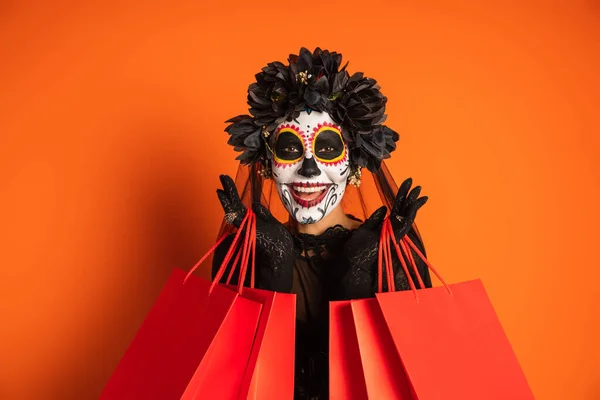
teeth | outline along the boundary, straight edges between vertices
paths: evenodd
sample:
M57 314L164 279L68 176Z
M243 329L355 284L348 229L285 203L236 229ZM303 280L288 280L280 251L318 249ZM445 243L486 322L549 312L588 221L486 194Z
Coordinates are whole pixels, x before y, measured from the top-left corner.
M294 187L294 190L298 192L306 193L310 193L319 192L327 188L324 186L320 186L318 187Z

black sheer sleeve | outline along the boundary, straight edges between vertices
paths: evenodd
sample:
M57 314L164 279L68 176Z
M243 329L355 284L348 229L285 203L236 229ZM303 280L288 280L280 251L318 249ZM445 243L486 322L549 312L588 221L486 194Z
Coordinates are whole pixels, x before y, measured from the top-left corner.
M336 262L332 269L340 278L338 288L335 295L335 299L340 300L358 299L372 297L378 292L378 258L379 234L373 235L357 230L351 235L360 235L352 238L351 246L346 246L342 255ZM395 246L390 241L390 248L394 273L395 290L410 290L410 285L401 262L396 252ZM411 255L426 289L432 286L430 274L426 264L411 247ZM412 228L407 235L423 255L426 256L424 245L416 231ZM417 289L421 288L414 270L411 265L407 262L408 271ZM388 292L387 277L383 270L383 290ZM357 246L358 250L353 248Z
M269 257L265 257L263 252L270 249L257 246L255 258L255 288L290 293L292 288L293 272L293 265L272 265ZM224 239L215 250L212 265L212 278L214 279L232 244L235 234L233 233ZM225 283L228 277L237 254L234 252L219 283ZM238 284L239 277L241 266L241 256L240 256L230 282L230 284ZM251 274L252 260L249 256L246 275L244 286L249 287L251 283ZM292 246L288 251L295 256L299 254L296 246ZM235 251L241 251L241 246L238 246Z

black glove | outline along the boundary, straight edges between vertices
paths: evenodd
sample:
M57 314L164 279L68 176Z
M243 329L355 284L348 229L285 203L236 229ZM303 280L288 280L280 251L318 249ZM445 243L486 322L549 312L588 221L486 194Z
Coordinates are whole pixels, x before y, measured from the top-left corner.
M343 300L373 297L377 291L378 251L381 231L386 214L387 208L383 206L377 210L354 232L345 244L336 270L344 271L339 287L338 299ZM424 250L421 242L412 227L417 211L427 202L427 197L419 197L421 188L417 186L410 190L413 180L409 178L403 182L399 189L390 214L390 219L396 240L400 240L407 234L423 254ZM403 290L409 288L407 279L392 243L390 243L395 277L396 290ZM426 287L431 285L427 268L413 250L413 257ZM387 289L387 283L384 274L384 289ZM417 279L409 268L414 281Z
M427 196L419 197L422 188L418 186L410 190L412 179L408 177L402 184L399 189L392 209L390 213L390 220L396 239L397 240L401 240L411 229L415 219L418 210L427 202L428 198Z
M256 215L256 269L255 286L260 289L282 292L291 292L293 279L293 265L299 252L295 246L292 234L260 203L254 203L252 208ZM234 226L239 228L247 212L246 208L241 201L233 180L228 175L221 175L220 179L224 189L217 189L217 195L226 214L225 219ZM215 256L213 260L213 278L220 266L233 240L232 235L222 242L215 252ZM234 281L238 280L239 266L234 273ZM223 278L223 282L229 274L227 270ZM245 283L249 283L249 272Z

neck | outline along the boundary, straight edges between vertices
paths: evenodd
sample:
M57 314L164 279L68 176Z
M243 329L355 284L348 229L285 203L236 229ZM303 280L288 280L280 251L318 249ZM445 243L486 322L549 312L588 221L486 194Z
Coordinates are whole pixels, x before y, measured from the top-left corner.
M311 224L297 224L297 231L300 233L304 233L314 235L319 235L325 232L329 228L336 225L341 225L348 229L351 229L354 221L345 215L341 206L339 206L334 209L329 214L319 221L315 223Z

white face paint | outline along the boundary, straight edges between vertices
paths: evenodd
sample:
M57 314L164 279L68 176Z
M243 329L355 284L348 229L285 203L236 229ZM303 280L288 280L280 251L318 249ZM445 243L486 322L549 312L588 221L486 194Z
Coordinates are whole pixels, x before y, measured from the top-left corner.
M272 165L273 176L281 200L288 211L299 223L306 224L318 222L340 204L346 188L347 179L350 172L348 150L343 140L340 128L326 112L303 111L296 120L280 124L274 133L275 137L273 148L274 155Z

